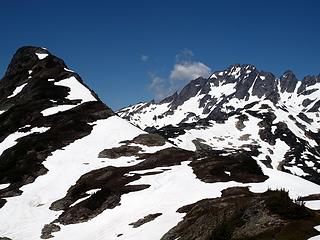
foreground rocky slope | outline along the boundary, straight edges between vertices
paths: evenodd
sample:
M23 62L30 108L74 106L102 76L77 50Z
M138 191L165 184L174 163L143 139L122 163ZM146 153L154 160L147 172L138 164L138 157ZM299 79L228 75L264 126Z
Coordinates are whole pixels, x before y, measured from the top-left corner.
M256 148L214 149L201 140L193 141L198 150L179 148L158 134L148 134L119 117L109 108L84 84L79 75L68 69L64 62L43 48L25 47L18 50L12 60L4 77L0 82L0 204L0 239L104 239L148 240L155 239L258 239L307 239L318 234L315 227L320 224L318 211L304 207L302 200L293 202L289 197L296 199L301 196L310 208L317 209L320 186L304 179L272 168L254 159L260 154ZM253 222L258 223L253 230ZM283 188L287 190L270 191Z

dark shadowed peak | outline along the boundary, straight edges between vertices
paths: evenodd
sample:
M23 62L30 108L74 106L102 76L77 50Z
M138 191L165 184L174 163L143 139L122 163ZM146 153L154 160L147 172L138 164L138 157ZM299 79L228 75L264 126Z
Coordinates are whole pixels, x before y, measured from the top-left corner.
M281 76L280 83L281 92L286 92L284 91L291 93L294 91L298 80L297 79L295 75L291 70L288 70Z
M16 53L14 55L9 65L5 74L5 76L10 76L27 69L30 70L41 61L45 59L48 60L47 57L63 67L65 67L65 65L63 61L62 60L55 57L48 51L44 48L31 46L26 46L18 49Z
M180 92L174 99L172 103L172 107L175 108L183 103L192 97L196 96L206 83L207 81L207 79L200 77L194 80L193 80L183 88Z
M286 70L282 76L282 78L296 78L296 77L293 71L291 70Z
M236 68L246 69L250 69L253 70L257 68L253 65L251 64L242 64L236 63L231 65L225 70L230 71L231 71Z
M167 103L169 103L176 99L178 97L178 93L177 90L174 94L168 97L167 97L161 101L160 100L160 104Z
M253 107L256 102L263 101L269 101L276 105L284 103L297 107L298 111L309 111L316 112L320 104L314 99L317 97L316 92L318 88L316 83L320 82L320 78L313 76L306 77L300 82L292 71L286 71L282 76L278 78L270 72L257 69L254 65L248 64L234 64L225 69L213 72L209 78L198 78L189 82L181 91L151 106L147 104L128 107L121 111L120 115L143 129L147 127L152 127L159 128L164 127L168 124L173 124L172 119L176 120L175 124L195 122L207 118L217 121L224 121L241 110ZM294 95L296 94L304 94L299 98L302 102L296 103ZM158 108L157 106L163 104ZM165 119L168 119L166 123Z
M76 73L68 68L64 61L50 53L47 49L33 46L26 46L18 49L9 64L6 72L0 83L0 100L2 99L4 105L8 105L4 108L8 108L10 104L6 103L15 101L14 102L24 96L32 100L37 100L41 99L49 101L49 100L53 100L57 101L54 96L57 92L61 92L61 87L59 88L55 82L72 78L73 77L82 85L90 91L95 98L99 100L98 96L84 84L80 76ZM25 90L12 100L10 96L15 89L23 88ZM68 94L67 88L64 95ZM22 94L27 93L29 94Z

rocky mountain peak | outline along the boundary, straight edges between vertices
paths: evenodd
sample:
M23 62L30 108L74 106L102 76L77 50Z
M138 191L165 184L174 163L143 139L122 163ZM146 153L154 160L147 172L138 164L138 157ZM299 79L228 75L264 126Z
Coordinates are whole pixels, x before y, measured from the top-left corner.
M287 71L279 78L270 72L258 70L254 65L246 64L233 64L225 70L215 71L208 79L200 78L191 81L179 92L163 100L156 104L139 104L139 108L135 106L126 108L119 111L120 115L143 129L150 127L160 128L166 125L166 119L170 119L172 124L192 122L207 118L212 120L223 121L227 119L232 115L259 102L268 101L268 105L281 106L286 106L289 108L294 108L298 111L307 112L315 112L319 109L320 103L318 99L319 88L317 84L320 80L314 76L305 77L302 81L298 80L292 71ZM159 109L156 106L161 105ZM157 113L154 116L153 112Z
M0 99L2 102L2 108L9 109L14 104L18 102L23 103L30 101L36 102L41 101L46 102L42 107L46 105L55 105L58 103L71 104L76 102L76 98L82 98L79 96L72 100L67 96L74 92L71 88L79 88L89 92L88 96L92 95L92 99L96 101L100 101L97 95L85 85L79 75L67 67L63 60L55 56L45 49L40 47L26 46L17 50L9 64L5 74L0 83ZM60 84L62 83L71 82L66 84ZM64 87L67 85L71 85L68 87Z
M57 61L56 62L63 67L65 67L65 66L64 62L60 59L60 60L54 57L45 49L40 47L26 46L18 49L14 55L9 65L5 74L5 76L11 77L9 76L11 76L27 69L30 70L35 66L40 63L40 60L42 60L48 57L49 55L51 60Z
M285 92L287 92L292 93L295 89L296 85L298 81L295 75L291 70L288 70L281 76L280 81L280 89L282 93Z
M51 152L64 146L90 133L92 127L89 123L115 115L113 111L104 104L91 89L85 85L78 74L67 68L63 60L55 56L45 49L37 47L21 47L14 55L0 84L0 143L6 139L15 136L22 136L31 134L26 141L15 139L12 150L0 153L0 182L12 182L11 186L4 196L13 196L21 193L19 188L25 184L32 182L40 175L44 174L46 170L42 163ZM30 133L40 133L44 132L40 142L37 136Z
M176 90L173 95L172 93L172 95L167 97L160 101L160 103L170 103L175 100L178 96L178 92Z

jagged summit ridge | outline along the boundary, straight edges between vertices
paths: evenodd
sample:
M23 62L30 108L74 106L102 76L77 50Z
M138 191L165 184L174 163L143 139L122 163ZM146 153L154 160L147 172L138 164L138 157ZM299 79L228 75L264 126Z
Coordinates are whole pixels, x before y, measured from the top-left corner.
M29 69L33 67L38 61L43 59L50 55L52 56L45 48L30 46L25 46L18 49L12 58L12 59L7 69L5 74L6 76L15 74L28 68ZM59 64L65 67L65 66L64 62L60 59L59 60ZM58 60L57 57L56 60Z
M118 113L122 116L143 129L152 126L158 128L166 125L165 118L173 120L173 124L193 121L209 117L218 120L227 114L236 110L236 106L242 107L256 101L269 100L274 105L289 105L297 109L302 112L317 112L320 103L318 98L320 78L315 76L308 76L299 82L291 71L287 71L279 78L270 72L260 71L252 65L247 64L243 65L236 64L223 71L215 71L208 79L200 78L190 81L180 92L166 98L158 103L141 103L127 108L121 109ZM172 119L173 112L180 112L178 118ZM191 101L195 101L191 109L187 109ZM149 114L139 114L139 112L144 112Z
M8 110L11 106L20 102L22 104L32 100L36 105L44 110L49 108L50 106L57 111L70 109L86 102L92 102L96 101L102 104L97 95L89 88L84 83L80 76L76 73L69 69L63 61L52 54L46 49L38 47L27 46L17 50L12 59L3 78L0 83L0 93L1 109L2 113Z

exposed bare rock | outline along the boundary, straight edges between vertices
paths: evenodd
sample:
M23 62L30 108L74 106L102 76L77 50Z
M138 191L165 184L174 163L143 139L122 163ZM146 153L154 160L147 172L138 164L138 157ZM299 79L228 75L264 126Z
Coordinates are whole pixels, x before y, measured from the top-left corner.
M246 188L230 188L223 191L221 198L209 199L205 199L190 205L179 208L178 212L186 214L182 221L174 227L161 238L161 240L172 240L176 239L187 240L205 240L210 239L221 240L260 239L307 239L317 234L317 232L314 228L320 221L320 217L318 213L307 209L302 205L292 202L287 193L283 191L270 191L260 194L252 193Z
M162 215L162 213L157 213L153 214L150 214L142 218L135 222L128 224L131 225L133 226L133 228L137 228L144 224L149 222L152 221L158 217Z
M130 141L125 141L125 143L132 143L139 144L151 147L154 146L160 146L164 145L166 140L161 135L155 134L140 134L132 140Z
M115 159L124 156L138 156L138 154L142 149L141 147L135 146L122 145L122 146L110 149L106 149L99 153L98 157L101 158L108 158Z
M261 169L257 164L255 160L247 153L241 153L231 154L227 156L222 156L218 154L210 156L205 157L200 160L191 162L190 165L198 178L205 182L211 183L216 182L221 182L234 181L246 183L247 182L261 182L265 181L268 177L264 175Z
M51 224L47 224L43 227L41 235L42 240L43 239L48 239L53 237L52 233L60 231L61 227L56 224L52 223Z

